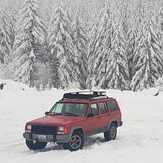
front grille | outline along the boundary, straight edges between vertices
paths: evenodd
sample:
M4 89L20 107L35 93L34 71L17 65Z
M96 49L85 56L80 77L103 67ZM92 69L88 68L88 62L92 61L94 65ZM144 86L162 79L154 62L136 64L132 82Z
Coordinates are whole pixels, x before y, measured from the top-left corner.
M45 126L37 125L33 125L32 128L32 134L48 135L56 135L57 131L57 127L51 126Z

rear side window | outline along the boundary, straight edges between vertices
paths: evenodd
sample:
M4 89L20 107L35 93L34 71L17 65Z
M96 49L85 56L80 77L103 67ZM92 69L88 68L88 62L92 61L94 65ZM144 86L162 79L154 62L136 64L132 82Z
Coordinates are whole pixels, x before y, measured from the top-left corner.
M114 101L109 101L107 104L109 109L110 109L111 112L114 112L118 110L118 106L116 102Z
M94 115L98 115L98 111L97 104L91 104L91 111L93 114Z
M102 114L103 114L107 112L107 108L106 103L100 103L98 104L101 115Z

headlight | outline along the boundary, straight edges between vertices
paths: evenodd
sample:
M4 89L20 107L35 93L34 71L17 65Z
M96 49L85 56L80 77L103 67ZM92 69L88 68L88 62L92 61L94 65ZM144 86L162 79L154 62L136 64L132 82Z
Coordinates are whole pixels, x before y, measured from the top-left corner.
M63 135L68 133L68 128L60 126L61 127L58 127L57 135L58 134L59 135Z
M58 131L64 131L64 127L58 127Z
M32 127L32 126L28 124L27 126L26 124L26 131L29 132L31 131Z

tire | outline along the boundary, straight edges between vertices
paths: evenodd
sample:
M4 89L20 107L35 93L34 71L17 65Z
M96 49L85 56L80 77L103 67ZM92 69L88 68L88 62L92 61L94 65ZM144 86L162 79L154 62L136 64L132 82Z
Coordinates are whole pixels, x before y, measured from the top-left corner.
M65 149L69 149L71 151L76 151L83 148L84 144L84 135L80 132L74 132L71 137L70 141L67 143L63 144L63 148Z
M63 148L65 149L69 149L68 144L69 143L65 143L64 145L63 143Z
M108 131L104 132L104 136L106 141L108 141L115 140L117 135L117 126L115 124L111 124L111 125Z
M48 142L41 142L29 140L26 140L26 144L29 149L32 150L37 150L44 149L46 147L47 143Z
M68 143L57 143L58 145L63 147L64 149L68 149L67 144Z

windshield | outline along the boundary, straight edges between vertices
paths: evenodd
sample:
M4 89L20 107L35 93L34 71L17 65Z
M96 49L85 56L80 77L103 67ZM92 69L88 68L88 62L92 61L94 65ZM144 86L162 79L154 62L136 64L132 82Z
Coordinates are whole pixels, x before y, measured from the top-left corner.
M83 104L71 103L56 103L52 108L49 113L51 114L58 115L73 116L84 116L87 108L87 104Z

